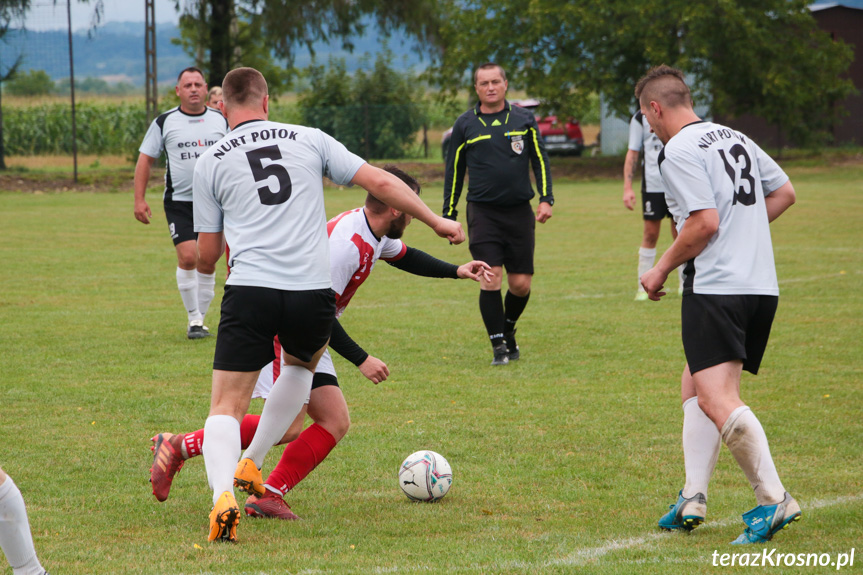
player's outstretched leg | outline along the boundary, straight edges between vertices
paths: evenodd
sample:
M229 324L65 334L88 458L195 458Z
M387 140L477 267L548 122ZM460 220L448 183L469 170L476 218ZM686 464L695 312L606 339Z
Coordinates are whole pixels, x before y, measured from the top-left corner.
M250 497L245 503L245 513L253 517L272 517L282 519L299 519L283 499L283 495L292 489L319 465L325 459L338 443L338 439L324 427L316 422L304 430L297 439L289 443L282 455L279 462L268 477L264 487L265 493L260 497ZM347 407L338 387L328 386L317 392L322 394L333 393L339 400L344 410L345 418L347 418ZM337 433L339 439L347 432L347 423L343 431Z
M177 435L169 433L160 433L150 439L154 444L151 448L154 453L153 463L150 469L150 480L154 496L158 501L163 502L168 498L173 478L183 466L184 462L182 452L183 434Z

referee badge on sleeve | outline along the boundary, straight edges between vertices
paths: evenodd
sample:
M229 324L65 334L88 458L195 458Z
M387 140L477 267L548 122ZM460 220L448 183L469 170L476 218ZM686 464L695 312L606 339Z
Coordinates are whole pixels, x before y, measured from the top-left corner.
M524 148L524 143L521 135L515 135L517 136L512 136L511 143L512 150L519 155L523 152Z

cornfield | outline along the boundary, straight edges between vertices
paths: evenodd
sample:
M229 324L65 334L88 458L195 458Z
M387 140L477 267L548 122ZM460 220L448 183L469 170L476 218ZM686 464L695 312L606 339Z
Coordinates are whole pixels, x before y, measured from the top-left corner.
M37 101L31 104L16 102L12 106L7 103L3 107L2 123L5 152L6 156L71 155L73 151L72 118L71 108L67 102L53 101ZM148 127L143 101L105 101L95 100L79 102L76 106L77 146L78 153L84 155L121 155L134 158ZM275 121L290 123L303 123L302 110L296 102L273 102L270 109L270 118ZM448 121L436 117L442 116L439 103L423 102L423 115L429 116L433 124L450 125L456 114ZM397 105L383 112L390 115L400 110ZM333 114L332 110L315 108L324 115ZM420 149L410 149L408 155L420 155ZM337 137L345 138L347 134L333 134Z
M28 107L3 107L3 130L5 154L12 155L72 154L73 141L71 108L67 104L45 103ZM77 142L78 152L82 154L134 154L147 129L146 114L143 106L130 103L85 103L76 105Z

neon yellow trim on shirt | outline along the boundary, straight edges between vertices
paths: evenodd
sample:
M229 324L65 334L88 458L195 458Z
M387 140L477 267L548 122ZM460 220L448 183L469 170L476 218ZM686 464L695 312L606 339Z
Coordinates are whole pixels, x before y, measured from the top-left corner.
M540 165L542 178L541 194L544 198L548 195L547 190L547 176L546 169L540 149L538 142L537 131L532 127L528 129L533 133L533 137L534 149L536 150L538 159Z
M465 144L472 144L478 141L482 140L491 139L491 135L482 135L470 140L466 140Z
M455 193L457 180L457 176L460 154L462 150L467 143L467 141L459 146L456 150L454 159L453 170L453 179L451 192L447 215L452 215L454 208Z

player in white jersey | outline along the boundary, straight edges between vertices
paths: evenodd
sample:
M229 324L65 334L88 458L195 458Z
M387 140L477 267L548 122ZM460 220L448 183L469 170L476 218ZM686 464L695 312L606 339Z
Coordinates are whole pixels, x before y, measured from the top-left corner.
M253 68L238 68L225 75L221 108L232 131L203 154L196 165L193 188L195 225L201 259L214 266L223 252L226 240L231 247L231 273L226 283L213 366L211 406L202 449L213 499L208 540L235 541L240 512L232 491L236 475L239 488L248 490L250 484L261 483L260 468L268 449L282 438L308 398L315 367L326 348L335 314L335 297L331 282L322 185L324 175L339 185L357 184L393 208L418 218L440 235L457 244L465 240L461 226L434 214L399 178L366 163L333 138L316 129L268 121L269 100L265 78ZM281 345L284 367L265 405L254 439L239 463L241 447L240 420L245 416L260 369L275 358L272 341L277 334Z
M661 528L690 530L705 520L707 488L723 440L754 489L758 505L742 516L747 529L732 543L741 544L765 542L802 515L798 504L785 490L772 460L765 432L753 412L742 402L739 391L742 369L757 374L778 303L778 290L769 225L796 201L795 191L786 174L757 145L742 134L721 125L701 121L693 110L690 92L680 71L664 65L651 69L635 87L642 112L665 147L658 162L667 190L668 204L677 223L678 237L651 270L640 279L651 300L657 301L664 295L663 286L670 271L685 263L685 285L682 302L682 336L687 363L682 376L683 424L683 445L686 480L675 504L658 522Z
M367 278L379 258L407 272L426 277L479 279L490 274L488 264L474 260L459 267L437 259L419 250L406 246L400 239L410 220L408 216L390 208L369 194L364 206L336 216L327 223L331 259L331 272L336 299L336 317L340 317L357 290ZM282 498L324 460L335 446L346 434L350 425L350 416L328 349L316 366L309 400L280 443L290 442L264 484L252 485L257 492L249 497L245 505L246 514L256 517L298 519ZM151 471L152 492L160 502L168 497L173 477L187 459L199 455L205 432L201 429L192 433L180 434L161 433L154 437L154 461ZM384 362L363 350L336 321L329 347L356 365L364 376L376 385L388 378L390 369ZM279 346L276 360L261 370L253 397L267 398L281 370L281 351ZM249 413L241 421L241 443L247 447L253 439L260 417ZM394 166L385 166L385 170L397 176L419 194L420 186L416 180ZM306 412L314 423L303 431Z
M152 213L145 199L146 189L154 162L164 151L166 155L165 189L163 197L165 213L178 260L176 280L187 314L187 338L200 339L210 335L204 324L204 317L214 296L215 269L198 261L193 220L192 197L192 183L194 167L201 153L227 133L227 122L220 112L204 105L207 89L202 72L196 68L187 68L180 73L175 90L181 105L162 114L152 122L141 145L134 178L134 216L142 223L149 224Z
M638 110L630 121L628 150L625 158L623 204L628 209L633 211L635 204L635 196L632 184L638 162L639 155L643 150L642 176L641 183L642 215L644 223L642 241L639 249L638 278L655 264L656 246L660 233L662 220L671 216L665 200L665 189L659 169L658 158L663 145L659 139L652 131L643 114ZM639 280L635 301L646 301L648 297ZM682 266L678 270L681 292L683 287ZM671 228L672 238L676 237L676 230L672 222Z
M25 505L21 492L13 480L0 467L0 548L11 566L13 575L48 575L38 559L34 546L30 526Z

